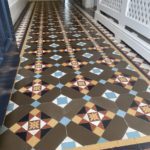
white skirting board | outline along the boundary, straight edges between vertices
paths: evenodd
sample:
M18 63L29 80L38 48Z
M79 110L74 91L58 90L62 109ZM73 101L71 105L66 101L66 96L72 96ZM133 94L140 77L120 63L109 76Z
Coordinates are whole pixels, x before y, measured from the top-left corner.
M140 55L144 58L149 62L150 62L150 44L149 44L143 40L139 38L139 37L127 30L123 27L122 27L109 18L108 18L102 14L98 11L95 12L95 17L96 21L98 21L110 30L116 37L118 39L124 42L134 50Z
M15 24L22 12L26 5L28 1L29 0L8 0L9 5L12 19L13 23L14 24Z

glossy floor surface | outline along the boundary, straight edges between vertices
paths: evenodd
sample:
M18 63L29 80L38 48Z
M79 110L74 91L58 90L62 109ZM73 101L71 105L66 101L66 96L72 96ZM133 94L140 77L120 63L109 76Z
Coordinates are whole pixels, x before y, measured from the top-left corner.
M100 149L104 143L114 142L110 147L117 146L117 141L121 140L122 145L137 144L141 142L146 142L150 133L150 97L149 80L129 61L124 56L119 50L115 48L83 14L68 2L51 1L49 2L37 2L32 16L31 21L21 54L21 60L10 102L8 108L7 114L4 125L0 132L0 150L55 150L63 150L80 147L81 149L88 145L94 145L86 149L95 150ZM136 140L131 142L132 138Z

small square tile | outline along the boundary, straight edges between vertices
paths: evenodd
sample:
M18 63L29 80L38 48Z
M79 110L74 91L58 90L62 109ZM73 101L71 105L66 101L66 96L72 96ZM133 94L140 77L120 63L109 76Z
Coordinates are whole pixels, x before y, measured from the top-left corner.
M107 83L107 81L102 79L98 82L102 84L103 84L103 85Z
M55 86L60 89L64 87L64 85L60 83Z
M59 67L60 65L61 64L57 63L53 65L56 67Z
M42 77L42 75L38 74L37 73L34 77L38 79Z
M35 101L30 105L33 106L35 108L37 108L41 103L37 101Z
M80 75L82 73L79 71L75 71L75 74Z
M137 91L132 90L128 92L130 93L129 94L136 96L138 93Z
M124 118L126 114L127 113L121 110L118 110L116 114L121 117Z
M117 70L118 72L118 68L112 68L112 71L116 72Z
M89 61L89 64L95 64L95 62L93 61Z
M70 119L66 117L61 117L63 118L59 121L62 125L67 126L70 122L71 120Z
M82 98L85 99L83 100L90 101L92 97L88 95L86 95Z

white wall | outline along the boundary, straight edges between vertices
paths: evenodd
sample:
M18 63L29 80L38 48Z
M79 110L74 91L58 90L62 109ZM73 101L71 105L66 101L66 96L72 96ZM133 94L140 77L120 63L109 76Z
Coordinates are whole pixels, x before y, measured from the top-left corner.
M12 18L13 23L14 25L21 14L26 5L28 1L29 0L8 0L9 5Z

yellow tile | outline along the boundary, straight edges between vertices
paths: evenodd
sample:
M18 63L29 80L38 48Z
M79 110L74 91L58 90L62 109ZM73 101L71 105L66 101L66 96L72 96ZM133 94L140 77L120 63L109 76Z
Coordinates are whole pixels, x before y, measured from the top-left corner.
M54 119L51 119L48 123L49 126L54 127L58 124L58 121Z
M30 113L35 116L36 115L40 112L38 109L33 109Z
M46 87L51 90L55 87L51 84Z
M112 119L114 118L115 114L112 112L108 111L106 114L106 116Z
M135 99L136 101L140 102L144 101L142 100L144 99L138 96L136 96Z
M114 83L114 80L113 79L109 79L108 82L113 83Z
M38 144L40 140L36 137L34 136L30 138L27 142L27 143L33 147L36 145L37 145L37 142Z
M95 105L93 103L89 102L87 104L86 102L86 106L89 108L91 108Z
M98 127L96 127L93 132L94 133L99 136L101 136L104 132L104 130Z
M19 91L22 93L25 93L23 92L27 91L27 89L23 87L23 89L22 87Z
M14 125L9 129L13 132L15 133L22 127L20 125L16 124Z
M85 89L81 91L83 94L87 94L89 91Z
M93 80L90 82L94 85L96 85L98 82L94 80Z
M133 87L129 85L125 85L125 88L131 90L132 88Z
M136 111L132 109L130 109L126 112L129 114L133 116L135 116L136 115Z
M81 122L82 118L78 117L80 116L76 116L71 120L78 124Z
M66 84L67 87L71 87L72 86L72 82L71 84L70 82Z
M35 95L31 97L35 100L37 100L42 97L39 95Z

